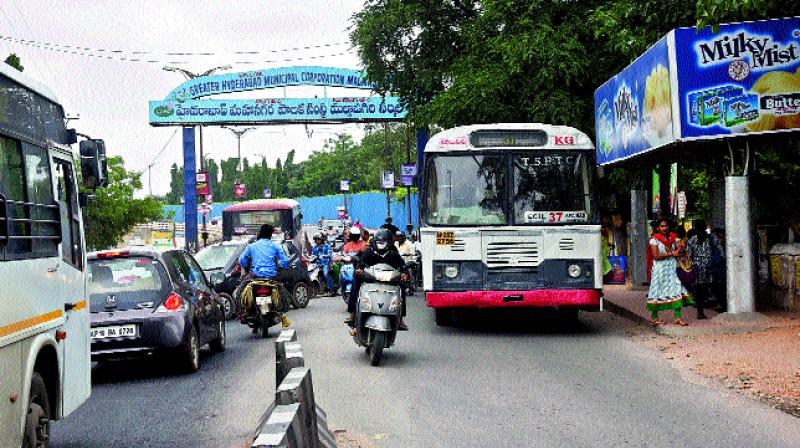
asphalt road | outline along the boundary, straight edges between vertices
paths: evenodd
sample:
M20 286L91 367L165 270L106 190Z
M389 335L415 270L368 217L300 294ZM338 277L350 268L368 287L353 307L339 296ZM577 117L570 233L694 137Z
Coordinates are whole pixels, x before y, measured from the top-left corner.
M580 324L568 328L555 317L518 313L495 313L457 328L437 328L418 294L409 301L409 332L399 334L397 346L387 350L380 368L371 367L363 349L357 348L343 326L344 304L339 298L313 300L308 309L291 312L313 379L316 398L328 414L333 429L345 429L376 447L594 447L598 446L707 447L800 447L798 419L726 390L712 389L684 382L665 361L625 336L630 324L607 314L582 314ZM243 447L247 443L274 390L274 338L259 341L237 322L228 322L228 351L217 355L205 354L200 373L184 376L154 363L126 362L93 370L93 398L66 420L53 425L54 447Z

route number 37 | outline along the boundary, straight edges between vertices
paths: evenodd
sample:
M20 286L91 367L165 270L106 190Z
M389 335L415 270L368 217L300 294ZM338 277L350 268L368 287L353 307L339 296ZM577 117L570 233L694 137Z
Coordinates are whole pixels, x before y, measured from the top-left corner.
M564 216L564 212L549 212L547 216L548 216L548 222L558 222L562 221Z

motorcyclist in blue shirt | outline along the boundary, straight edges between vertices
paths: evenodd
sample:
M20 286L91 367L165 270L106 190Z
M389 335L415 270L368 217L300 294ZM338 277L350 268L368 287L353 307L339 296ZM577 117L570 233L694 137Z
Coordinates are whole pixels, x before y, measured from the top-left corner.
M264 224L261 227L256 241L248 245L240 257L239 261L246 274L251 270L256 277L275 279L278 273L278 265L281 268L286 268L288 264L288 260L282 248L276 243L271 240L275 228L269 224Z
M243 269L245 274L234 294L237 300L241 300L242 292L254 278L259 278L275 280L280 280L278 268L287 268L288 260L282 248L271 239L275 228L269 224L262 224L256 241L248 245L240 257L239 262ZM279 289L282 304L279 310L280 317L284 327L288 327L290 322L284 313L288 307L287 299L289 294L282 285ZM254 333L258 330L254 328Z
M312 249L311 252L312 257L316 257L316 262L322 271L327 290L326 295L331 296L334 294L334 285L331 273L332 251L329 245L325 243L321 234L315 234L313 238L315 245Z

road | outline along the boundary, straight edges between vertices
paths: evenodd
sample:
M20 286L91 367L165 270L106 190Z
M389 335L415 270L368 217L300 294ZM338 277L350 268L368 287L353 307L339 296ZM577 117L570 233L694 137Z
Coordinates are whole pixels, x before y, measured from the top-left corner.
M376 447L469 447L720 446L800 447L798 419L731 392L684 382L663 359L626 337L630 324L606 314L583 314L579 325L565 330L561 321L548 316L500 313L454 328L437 328L418 294L409 303L410 332L399 334L398 345L386 351L381 367L371 367L363 350L356 347L343 326L344 305L339 298L313 300L308 309L293 311L291 315L313 377L315 396L328 413L331 427L345 429ZM155 364L130 363L94 368L93 397L71 417L54 425L55 447L244 447L274 390L273 339L259 341L237 322L228 322L229 346L224 354L204 357L200 373L182 376Z

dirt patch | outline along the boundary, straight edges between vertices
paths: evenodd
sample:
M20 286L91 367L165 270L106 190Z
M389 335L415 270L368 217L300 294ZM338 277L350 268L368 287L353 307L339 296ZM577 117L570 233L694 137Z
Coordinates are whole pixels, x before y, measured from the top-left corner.
M338 448L372 448L375 446L366 435L346 431L348 430L339 429L333 430L336 443Z
M751 397L758 399L800 418L800 318L788 317L783 326L756 333L678 337L648 334L636 335L648 346L657 350L680 371L688 371Z

